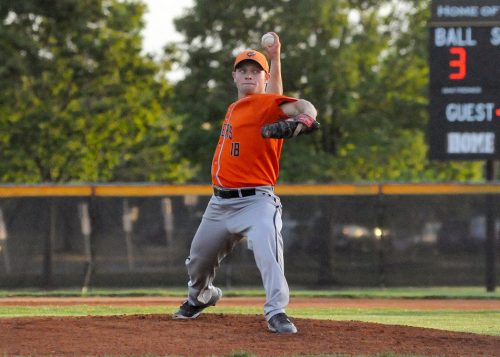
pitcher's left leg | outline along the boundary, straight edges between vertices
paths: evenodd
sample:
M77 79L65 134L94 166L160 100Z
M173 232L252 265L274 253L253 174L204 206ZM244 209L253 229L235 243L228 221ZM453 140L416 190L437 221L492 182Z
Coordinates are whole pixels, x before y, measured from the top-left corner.
M283 241L281 233L282 224L281 213L281 205L278 198L269 197L262 198L253 211L251 227L247 233L249 248L253 250L255 260L263 281L263 285L266 292L266 302L264 306L264 313L267 320L279 313L283 313L289 302L289 288L285 277L284 270Z

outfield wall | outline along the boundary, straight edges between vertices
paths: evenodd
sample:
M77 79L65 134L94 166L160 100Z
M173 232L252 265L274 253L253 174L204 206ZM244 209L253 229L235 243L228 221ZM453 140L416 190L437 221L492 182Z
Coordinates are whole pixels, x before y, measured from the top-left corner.
M488 256L486 215L494 216L496 234L494 243L496 275L500 272L499 236L500 226L500 184L339 184L335 185L282 185L276 188L283 204L285 259L286 272L290 285L299 287L473 285L485 285ZM189 250L189 246L211 194L211 187L207 185L166 185L133 184L125 185L0 185L0 287L134 286L153 286L166 287L184 285L187 280L184 262ZM262 285L252 255L243 242L223 263L215 283L224 286Z

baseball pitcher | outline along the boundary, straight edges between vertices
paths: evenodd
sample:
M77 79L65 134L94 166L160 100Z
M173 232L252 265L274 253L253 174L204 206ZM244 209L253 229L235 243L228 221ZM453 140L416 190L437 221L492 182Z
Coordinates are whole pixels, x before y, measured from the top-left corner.
M283 241L281 233L282 224L280 199L274 192L279 173L279 160L284 140L317 130L320 124L316 121L317 110L310 102L282 95L281 77L279 63L279 37L273 33L277 50L271 58L271 69L279 73L272 73L265 55L255 50L247 50L238 54L234 62L232 76L237 89L238 99L228 107L212 161L212 175L213 193L191 245L189 257L185 260L189 277L187 299L173 316L176 320L197 318L205 308L215 305L222 296L221 290L213 285L216 270L223 259L242 238L246 237L249 249L253 251L256 264L260 272L266 294L264 313L270 331L280 333L296 333L297 329L285 313L289 300L289 289L284 273Z

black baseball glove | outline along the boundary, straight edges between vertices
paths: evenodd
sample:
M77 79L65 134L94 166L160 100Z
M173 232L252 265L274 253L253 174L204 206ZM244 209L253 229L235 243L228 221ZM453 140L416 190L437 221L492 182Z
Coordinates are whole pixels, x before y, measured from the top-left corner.
M263 138L286 139L295 137L302 134L308 134L320 128L320 123L311 117L306 114L299 114L301 115L284 120L277 121L273 123L264 125L261 129L261 134Z

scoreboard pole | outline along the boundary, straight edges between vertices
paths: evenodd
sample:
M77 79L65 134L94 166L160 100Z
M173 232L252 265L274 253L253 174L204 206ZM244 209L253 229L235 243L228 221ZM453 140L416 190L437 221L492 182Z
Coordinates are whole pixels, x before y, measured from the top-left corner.
M500 4L498 0L432 0L429 51L429 118L428 134L430 159L445 160L485 160L485 177L488 182L496 179L495 160L500 159ZM488 194L485 200L486 238L484 246L485 250L486 288L487 292L494 292L496 285L496 258L497 242L495 202L492 195Z
M496 236L497 235L496 230L495 203L493 194L488 194L486 198L486 231L485 229L486 237L485 244L486 266L486 288L487 292L495 292L496 284L496 251L497 247ZM485 173L487 181L493 181L496 176L496 166L494 160L487 160Z

